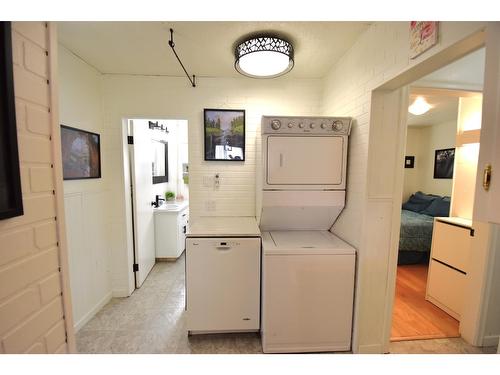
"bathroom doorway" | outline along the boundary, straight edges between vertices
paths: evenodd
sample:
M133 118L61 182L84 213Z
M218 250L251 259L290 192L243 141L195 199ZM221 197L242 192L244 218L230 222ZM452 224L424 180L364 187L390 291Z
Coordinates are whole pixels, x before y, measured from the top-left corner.
M128 236L133 244L133 263L132 270L136 289L141 287L157 261L165 260L176 261L182 254L184 250L183 234L187 225L189 204L188 142L187 120L177 120L150 118L130 118L124 120L126 127L124 135L124 168L127 203L127 219L130 223Z

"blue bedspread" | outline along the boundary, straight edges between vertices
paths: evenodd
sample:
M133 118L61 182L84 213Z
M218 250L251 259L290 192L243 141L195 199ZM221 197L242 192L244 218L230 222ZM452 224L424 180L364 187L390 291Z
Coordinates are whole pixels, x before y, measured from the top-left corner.
M399 246L399 251L430 252L431 246L433 223L434 218L431 216L421 214L403 209L401 215L401 222Z

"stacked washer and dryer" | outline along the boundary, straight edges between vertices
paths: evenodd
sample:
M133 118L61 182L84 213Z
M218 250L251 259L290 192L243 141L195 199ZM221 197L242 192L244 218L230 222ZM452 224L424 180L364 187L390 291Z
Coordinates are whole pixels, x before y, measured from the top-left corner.
M351 349L351 340L355 263L355 249L329 231L344 207L345 199L348 140L352 119L343 117L300 117L262 116L262 153L263 169L259 226L262 233L262 278L261 333L264 353L290 352L347 351Z

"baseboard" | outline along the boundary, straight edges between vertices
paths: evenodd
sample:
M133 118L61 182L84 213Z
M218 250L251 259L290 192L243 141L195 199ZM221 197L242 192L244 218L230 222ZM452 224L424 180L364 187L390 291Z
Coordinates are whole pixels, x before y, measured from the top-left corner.
M161 258L156 258L156 262L176 262L178 259L178 257L159 257Z
M125 298L130 296L131 294L128 290L124 289L120 290L113 290L112 295L113 298Z
M382 345L378 344L374 344L370 345L359 345L358 350L355 352L353 347L353 353L358 354L382 354L384 353Z
M483 339L482 346L497 346L499 342L500 336L498 335L494 335L490 336L485 336Z
M75 333L77 332L89 321L111 300L112 296L112 292L109 292L88 312L77 322L74 324Z

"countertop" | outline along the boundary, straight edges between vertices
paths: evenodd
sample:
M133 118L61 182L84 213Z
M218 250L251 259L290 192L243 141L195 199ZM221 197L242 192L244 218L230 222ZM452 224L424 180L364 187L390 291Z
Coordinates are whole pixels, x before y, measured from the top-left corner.
M449 223L455 225L456 225L467 228L472 228L472 220L458 217L436 217L436 220L439 221Z
M164 203L159 207L152 210L156 213L177 213L184 210L185 209L189 206L189 202L187 201L176 201L172 202ZM175 207L171 206L175 204Z
M255 217L200 217L191 221L188 226L186 235L189 237L260 237L260 232Z

